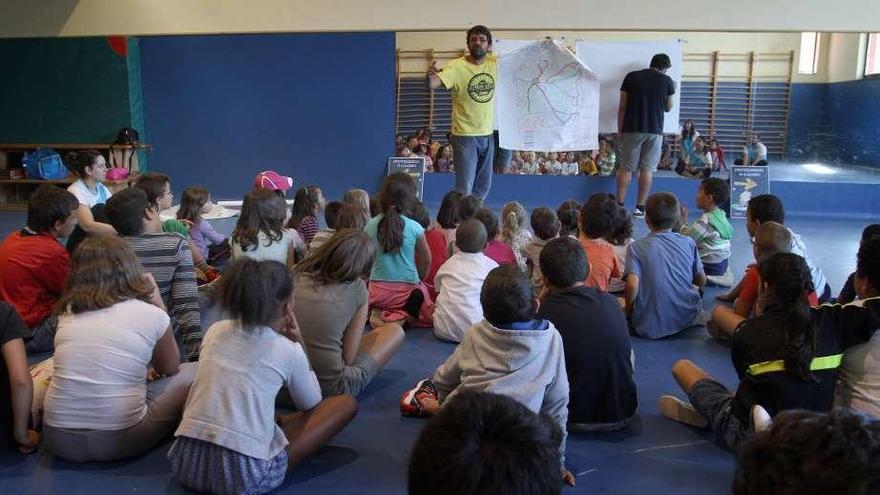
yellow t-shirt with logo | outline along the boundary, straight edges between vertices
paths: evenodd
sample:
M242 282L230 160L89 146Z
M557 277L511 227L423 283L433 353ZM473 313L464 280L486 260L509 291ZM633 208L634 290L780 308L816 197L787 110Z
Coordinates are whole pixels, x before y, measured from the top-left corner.
M453 60L439 73L439 77L444 85L452 94L452 134L462 136L485 136L493 133L495 83L497 76L497 57L488 54L482 65L475 65L471 63L464 57Z

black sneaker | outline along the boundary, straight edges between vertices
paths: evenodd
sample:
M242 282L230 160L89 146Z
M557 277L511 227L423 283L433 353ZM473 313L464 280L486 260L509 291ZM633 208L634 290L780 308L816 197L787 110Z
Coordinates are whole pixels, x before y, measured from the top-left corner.
M637 205L634 210L633 213L633 217L636 218L644 218L645 216L645 208L646 207Z

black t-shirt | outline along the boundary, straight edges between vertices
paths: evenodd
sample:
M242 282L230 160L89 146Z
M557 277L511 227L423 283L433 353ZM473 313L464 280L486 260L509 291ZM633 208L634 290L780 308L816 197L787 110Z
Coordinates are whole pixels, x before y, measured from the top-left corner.
M568 421L574 423L607 423L618 422L633 416L638 405L631 358L631 350L627 322L615 297L591 287L576 287L557 294L551 294L540 306L539 317L550 320L558 330L562 338L570 390L569 411Z
M625 77L620 90L627 93L627 100L621 132L628 133L639 133L662 134L663 130L667 97L675 93L675 84L670 77L654 69L644 69L628 73Z
M31 333L28 328L12 306L0 300L0 347L12 340L27 336ZM9 375L6 363L0 352L0 424L9 424L10 428L13 420L11 394L9 379Z
M786 338L783 325L787 317L787 312L769 306L763 315L743 322L732 337L732 360L740 380L733 406L733 413L748 425L752 406L758 403L772 415L790 409L804 409L820 412L828 411L832 406L835 389L839 373L839 365L830 369L812 371L818 382L805 381L786 371L773 371L756 374L748 372L750 366L784 359ZM811 310L816 348L813 359L841 355L846 348L866 342L880 326L880 298L865 300L864 307L853 305L824 305Z

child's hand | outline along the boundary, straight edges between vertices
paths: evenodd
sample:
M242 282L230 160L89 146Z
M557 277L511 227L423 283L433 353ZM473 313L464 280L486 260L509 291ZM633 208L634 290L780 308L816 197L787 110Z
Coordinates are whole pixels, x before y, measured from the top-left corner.
M567 485L572 487L576 485L576 479L574 475L568 470L562 467L562 474L563 482Z
M21 454L30 454L36 451L40 441L40 435L34 430L28 429L22 438L17 436L16 441L18 444L18 449Z
M152 274L146 271L143 275L144 278L152 288L149 298L149 302L159 308L168 311L162 299L156 282Z

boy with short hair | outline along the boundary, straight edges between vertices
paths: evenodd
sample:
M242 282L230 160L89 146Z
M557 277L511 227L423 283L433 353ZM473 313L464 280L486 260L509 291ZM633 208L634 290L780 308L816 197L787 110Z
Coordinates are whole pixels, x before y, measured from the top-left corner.
M680 233L692 238L697 244L698 250L708 282L717 285L728 287L733 285L733 276L728 267L731 250L731 242L733 230L722 207L729 200L729 186L726 181L716 178L707 178L702 180L696 194L696 206L704 212L696 221L689 225L687 223L687 207L682 204Z
M569 389L561 337L552 322L535 317L539 305L529 281L516 265L503 265L492 270L483 284L480 299L485 319L468 329L453 353L435 372L432 379L422 380L401 398L401 413L405 415L430 416L436 414L444 403L464 391L491 392L506 395L518 401L532 411L549 415L563 433L559 455L563 465Z
M731 336L741 321L751 316L756 310L758 299L758 288L760 281L758 270L759 263L777 253L791 253L792 240L791 233L785 226L776 222L765 222L755 229L753 241L753 252L756 263L748 267L741 283L741 289L733 308L722 305L716 305L712 312L711 319L707 326L708 333L715 338L725 340ZM807 296L811 306L818 305L816 295L814 291Z
M583 206L580 215L580 232L578 237L583 250L590 263L589 277L583 281L587 286L594 287L602 291L606 291L611 280L622 276L620 264L613 246L604 239L614 228L618 213L618 205L611 195L606 193L598 193L592 195Z
M411 455L408 472L408 492L412 495L444 495L449 493L522 495L559 494L563 488L558 453L562 436L557 426L545 416L539 416L509 397L491 393L464 392L459 394L425 425Z
M120 235L129 242L145 271L152 274L170 316L177 339L188 361L197 361L202 340L201 315L191 252L187 240L177 234L163 233L161 220L157 207L149 203L146 193L141 188L128 188L112 196L106 205L105 213L110 222Z
M78 223L76 212L79 206L77 198L70 192L50 184L44 184L37 189L28 202L27 226L9 235L0 245L0 299L13 306L31 331L26 337L28 352L43 352L52 350L57 323L57 317L52 316L53 307L65 290L70 267L70 256L58 239L69 237Z
M313 252L320 248L324 244L332 237L336 230L336 218L339 211L345 203L338 201L329 201L325 206L324 212L325 216L325 221L327 228L323 229L316 233L309 245L309 251Z
M689 327L704 324L701 295L698 288L704 286L706 277L693 239L671 231L679 222L680 206L675 195L666 191L649 195L646 204L646 222L651 232L647 237L633 242L627 248L626 266L624 272L625 287L624 296L632 333L640 337L655 339L675 334Z
M536 293L540 294L544 288L543 278L540 267L540 254L547 242L559 235L561 224L556 214L552 209L545 207L539 207L532 211L530 218L530 224L534 235L531 240L521 248L521 252L526 260L527 272Z
M635 413L638 402L633 373L633 356L626 320L615 297L585 284L591 265L579 242L572 238L562 237L548 242L540 256L541 268L547 288L547 295L542 301L538 315L552 322L562 337L567 372L570 388L568 411L568 431L614 431L624 428Z
M751 198L748 204L746 212L746 227L750 237L754 236L758 227L763 223L772 221L784 225L785 215L784 207L780 198L771 194L763 194ZM818 298L819 303L827 302L831 297L831 289L822 270L814 263L806 252L806 248L798 234L787 227L792 238L792 244L790 252L804 258L810 270L813 282ZM726 295L716 296L720 300L730 302L735 300L739 295L741 288L742 281Z
M434 335L443 341L460 342L466 330L483 319L483 313L480 304L480 292L484 281L491 270L499 264L482 253L487 244L487 235L484 225L476 219L469 219L457 226L455 240L458 252L449 258L441 267L434 278L434 282L438 295L433 315Z

